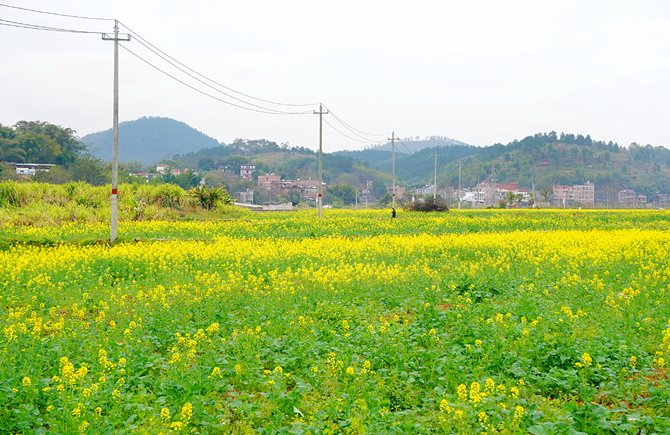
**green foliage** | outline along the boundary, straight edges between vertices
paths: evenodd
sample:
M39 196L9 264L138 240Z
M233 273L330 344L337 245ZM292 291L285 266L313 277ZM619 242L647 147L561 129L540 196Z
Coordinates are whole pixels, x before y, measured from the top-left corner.
M241 166L242 165L251 163L250 159L246 157L237 155L233 155L221 161L220 160L220 165L228 166L228 171L239 175Z
M71 166L70 170L74 181L82 181L95 186L101 186L111 182L111 168L104 167L102 161L91 156L88 155L76 160Z
M189 191L189 195L196 199L201 207L207 210L214 209L220 203L228 205L233 203L232 197L227 192L224 186L208 187L205 185L200 185Z
M208 147L216 147L221 145L218 141L196 130L184 123L169 118L155 117L145 117L132 121L120 122L119 127L119 159L123 161L139 160L145 165L168 158L176 154L182 154ZM94 145L97 149L96 156L105 160L112 160L112 129L90 134L80 140L87 145ZM196 166L194 161L192 167Z
M337 198L341 201L343 205L352 204L355 202L356 196L356 188L353 186L345 184L337 184L339 185L329 186L327 191L333 198Z
M198 169L206 172L209 171L213 170L214 168L215 163L213 158L209 157L204 157L198 161Z
M174 184L180 187L185 190L190 189L198 185L199 177L191 170L181 171L177 176L169 172L159 177L155 178L151 181L156 184L164 183L169 184Z
M436 199L430 198L422 201L416 201L408 207L410 211L423 212L445 212L449 211L448 205L442 199L438 198Z

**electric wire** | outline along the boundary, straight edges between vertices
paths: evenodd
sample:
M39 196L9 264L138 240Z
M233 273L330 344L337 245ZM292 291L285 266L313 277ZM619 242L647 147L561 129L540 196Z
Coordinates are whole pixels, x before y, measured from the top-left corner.
M9 27L22 28L33 30L49 31L54 32L69 33L92 34L100 34L105 32L88 31L72 29L59 28L32 24L1 19L0 20L0 25Z
M119 21L122 26L138 40L141 41L150 46L157 51L179 65L197 75L227 90L251 99L269 104L284 106L301 107L314 106L318 103L294 104L276 102L255 97L241 92L217 82L198 72L172 57L142 37L123 23Z
M341 135L351 140L356 142L369 144L371 141L363 141L352 137L347 135L339 130L326 120L322 118L322 120L334 130ZM372 141L374 143L380 143L383 141L378 141L376 142Z
M297 112L293 113L283 112L275 112L255 109L243 106L224 100L199 89L177 78L156 66L151 63L129 49L123 45L120 45L123 49L160 72L185 86L199 93L226 104L246 110L254 112L277 115L296 114L309 114L312 112Z
M172 75L148 61L133 51L122 45L123 49L158 71L187 87L222 103L253 112L269 114L287 115L308 114L310 111L294 112L287 112L269 108L254 104L226 93L216 88L193 75L194 74L220 87L250 99L273 105L300 107L313 106L317 103L299 104L280 103L255 97L226 86L198 72L172 57L145 39L126 25L118 22L131 33L140 44L178 70L213 90L242 103L256 108L247 107L224 100L199 89ZM370 133L357 129L344 121L324 105L337 121L354 135L364 140L357 139L342 132L326 120L326 124L341 135L356 142L363 143L383 143L384 141L371 139L362 135L373 136L383 136L389 133ZM100 34L105 32L88 31L61 28L0 19L0 25L26 29L69 33ZM26 8L0 3L0 7L10 8L30 12L77 19L108 21L115 21L110 18L90 17L57 13ZM415 154L402 140L398 139L411 156ZM400 153L403 157L407 158L404 153Z
M302 114L302 112L288 112L269 108L248 102L235 96L222 91L202 80L190 73L185 69L180 67L181 63L176 64L170 60L169 56L164 56L155 50L151 46L138 39L138 42L143 46L175 68L190 77L213 90L235 100L253 107L271 112L275 112L278 114ZM189 67L187 69L192 71Z
M369 136L385 136L391 133L392 132L388 132L379 134L365 132L361 130L355 128L345 122L334 114L333 111L324 105L324 106L333 116L339 122L353 133L358 133ZM369 138L365 138L363 139L367 139ZM361 137L363 136L358 136Z
M251 99L269 104L287 106L300 107L313 106L317 103L301 104L293 104L276 102L262 99L240 92L215 81L192 69L168 55L135 32L123 23L119 22L124 27L143 45L148 48L147 44L154 49L178 64L199 76L225 89ZM62 17L92 20L115 21L111 18L89 17L76 15L64 14L21 7L0 3L1 7L11 8L25 11ZM80 33L102 33L100 32L90 32L51 28L47 26L41 26L10 22L13 25L5 24L10 27L15 27L32 28L38 30L43 30L67 32ZM227 94L219 90L216 91L243 103L269 111L275 110L258 106ZM206 85L213 89L211 85Z
M5 4L0 3L0 7L3 7L16 9L30 12L51 15L72 18L91 20L109 21L113 21L114 19L109 18L89 17L73 15L63 14L45 11L36 10L27 8L21 7Z

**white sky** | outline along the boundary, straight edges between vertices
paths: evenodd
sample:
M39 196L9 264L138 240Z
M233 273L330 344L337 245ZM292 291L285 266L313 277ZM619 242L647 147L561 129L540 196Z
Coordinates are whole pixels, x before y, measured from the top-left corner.
M115 18L171 56L224 85L259 98L286 103L322 102L353 127L372 133L396 132L400 137L442 135L475 145L503 143L535 133L552 131L590 134L593 139L617 141L621 146L635 143L670 146L670 3L666 0L505 0L433 0L243 1L168 1L0 0L2 4L75 15ZM0 26L0 124L11 125L20 120L41 120L73 128L81 136L112 127L113 42L102 41L100 35L65 34ZM184 87L120 49L120 121L158 115L178 119L227 144L238 138L261 138L316 149L318 145L318 117L314 115L282 116L254 113L228 106ZM112 22L82 20L37 14L0 6L0 19L58 27L112 32ZM133 40L125 45L152 63L210 93L216 93L178 72ZM365 145L345 138L324 124L324 150L360 149ZM326 119L345 131L330 115Z

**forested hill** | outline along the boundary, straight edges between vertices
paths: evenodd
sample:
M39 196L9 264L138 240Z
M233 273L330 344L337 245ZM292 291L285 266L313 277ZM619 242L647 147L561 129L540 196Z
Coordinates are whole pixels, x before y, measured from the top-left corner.
M458 161L462 162L462 187L473 187L479 182L488 180L495 166L497 182L529 189L533 183L538 187L560 184L571 185L594 181L597 193L612 195L622 189L632 188L638 193L650 196L662 193L670 193L670 150L662 146L642 145L634 143L627 147L623 147L611 141L594 140L588 135L549 132L536 134L504 145L500 143L484 147L460 145L439 146L421 149L412 153L396 154L396 176L405 187L414 187L433 182L435 151L438 155L438 184L458 186ZM359 151L344 151L336 153L354 158L386 173L391 173L391 152L374 149Z
M185 123L168 118L156 117L144 117L137 120L119 123L119 160L127 162L135 160L148 165L170 157L173 155L194 152L204 148L210 148L222 146L220 142L189 126ZM95 150L95 156L110 161L112 157L112 142L113 131L110 129L84 136L81 140L84 144L93 146Z

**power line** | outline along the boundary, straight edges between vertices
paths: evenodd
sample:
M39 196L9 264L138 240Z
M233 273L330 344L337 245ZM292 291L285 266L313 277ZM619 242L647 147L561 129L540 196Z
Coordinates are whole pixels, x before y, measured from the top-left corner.
M403 139L398 138L398 139L400 142L410 154L410 155L414 155L416 153L410 149L409 148L402 140Z
M287 112L269 108L254 104L224 92L205 82L169 60L169 59L163 56L148 45L138 40L138 42L153 53L174 67L188 76L208 87L215 91L220 93L228 97L247 105L270 112L274 112L278 114L296 114L296 112Z
M107 18L88 17L82 16L63 14L45 11L36 10L5 4L0 4L0 7L4 7L16 9L30 12L44 14L64 17L81 19L92 20L113 21L113 19Z
M387 132L379 134L365 132L357 129L348 124L341 119L335 115L331 109L327 108L332 116L339 122L353 133L357 132L358 133L369 136L385 136L391 133L392 132Z
M267 114L284 115L308 114L312 112L305 111L303 112L281 112L261 110L251 108L243 106L224 100L199 89L175 77L146 60L126 47L121 45L122 48L155 69L176 81L193 90L209 97L213 99L229 105L250 111Z
M241 92L226 86L211 79L180 62L155 46L135 32L126 25L120 22L120 24L128 30L141 43L146 47L145 43L160 53L174 62L195 74L225 89L251 99L269 104L297 107L304 107L317 105L319 103L298 104L294 104L275 102L268 100L258 98ZM252 103L245 103L248 104Z
M10 27L23 28L31 30L36 30L56 32L69 33L94 34L99 34L104 32L87 31L71 29L60 28L38 25L28 23L18 22L8 20L0 19L0 25Z
M380 143L384 141L363 141L352 137L342 132L336 128L326 120L324 118L323 122L324 122L341 135L351 140L356 142L369 144L371 142L376 143Z
M225 89L251 99L269 104L298 107L314 106L317 103L301 104L293 104L276 102L262 99L240 92L215 81L192 69L168 55L135 32L123 23L121 23L140 43L158 55L155 51L148 47L149 46L183 67L201 77ZM26 8L0 3L0 6L20 10L36 13L72 18L92 20L97 20L114 21L110 18L90 17L75 15L57 13ZM10 27L18 27L41 30L81 33L101 33L99 32L89 32L52 28L45 26L32 25L25 23L8 22L14 25L4 24ZM273 111L275 109L270 109L255 105L220 91L201 81L204 84L229 97L249 105L269 111ZM200 80L192 76L191 77L200 81Z

